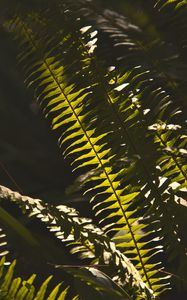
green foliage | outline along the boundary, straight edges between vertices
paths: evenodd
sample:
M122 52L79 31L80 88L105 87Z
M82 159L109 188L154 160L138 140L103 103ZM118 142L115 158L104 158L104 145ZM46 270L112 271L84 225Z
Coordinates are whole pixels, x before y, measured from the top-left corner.
M67 288L59 293L61 284L58 284L49 294L48 292L48 297L46 298L46 294L47 288L49 283L52 278L52 276L51 276L45 280L38 290L34 287L33 283L36 277L36 274L31 275L31 277L27 280L23 280L19 277L14 277L14 271L16 263L16 261L13 261L6 271L4 268L5 258L2 258L0 262L0 275L1 273L0 280L1 280L0 285L0 299L8 299L6 300L13 299L17 299L23 300L21 299L33 300L31 299L40 300L46 299L50 300L52 299L55 300L64 300L66 296L67 290Z
M7 188L0 186L0 198L1 198L7 201L15 202L21 208L24 213L33 218L38 218L41 222L45 223L47 228L56 235L56 237L66 244L66 246L70 248L71 253L78 253L81 259L89 259L91 265L93 264L100 265L104 267L111 268L110 275L116 281L125 287L125 289L134 288L134 293L136 293L145 297L145 295L151 293L147 288L136 269L130 261L130 260L117 250L114 243L105 235L103 231L92 224L92 220L80 217L75 209L62 205L55 207L51 205L50 206L41 200L23 196L16 192L13 192ZM56 267L61 267L57 265Z
M144 14L136 14L136 24L131 23L124 15L105 9L101 0L96 6L93 1L55 1L51 4L42 2L26 9L22 3L21 9L13 10L4 25L6 29L15 39L18 46L18 61L25 75L25 84L34 90L34 94L45 116L50 120L52 129L58 131L59 137L58 142L64 156L78 175L83 174L82 190L90 199L91 206L96 218L97 226L93 225L92 220L80 218L76 211L65 206L56 207L12 192L2 187L1 198L13 201L26 212L40 219L70 249L71 253L78 253L81 259L88 259L90 264L110 265L111 270L106 274L84 269L80 271L71 270L76 278L81 278L84 287L88 284L101 293L103 298L107 296L106 285L94 279L103 276L111 288L112 297L127 299L150 299L159 296L163 291L168 289L170 276L163 275L162 251L167 258L165 265L173 270L175 263L178 263L177 276L186 278L182 266L187 265L186 254L186 241L183 236L185 221L181 221L181 216L186 210L185 200L181 195L185 194L187 189L186 132L186 83L187 65L184 48L186 48L186 1L164 1L152 1L149 7L153 22L146 35L141 27L149 18ZM157 23L160 19L167 26L163 33ZM132 9L127 9L127 15L132 16ZM78 288L80 299L85 299L81 292ZM170 33L171 29L175 31L173 37ZM88 286L85 290L90 293Z

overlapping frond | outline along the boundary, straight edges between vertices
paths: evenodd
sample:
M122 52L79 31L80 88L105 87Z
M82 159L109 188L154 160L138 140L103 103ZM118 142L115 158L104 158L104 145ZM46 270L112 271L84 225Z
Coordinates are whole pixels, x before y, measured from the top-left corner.
M73 169L78 169L88 167L98 169L98 175L93 176L91 182L92 203L101 224L107 233L123 231L128 242L118 243L118 247L123 247L140 272L148 286L155 291L163 287L158 282L160 278L152 277L155 273L156 265L147 261L155 254L155 246L150 245L150 240L154 244L154 238L148 237L149 228L145 222L138 223L141 214L137 207L144 211L148 201L143 200L148 193L153 193L149 199L154 200L155 192L150 189L154 184L152 175L142 179L142 164L143 150L136 151L133 140L140 133L139 143L142 147L142 142L149 146L150 139L146 132L146 127L139 126L140 122L138 120L139 112L133 102L136 98L132 91L125 93L123 88L129 85L128 78L129 74L125 73L120 75L115 71L116 83L113 75L102 71L101 67L97 67L97 61L94 55L94 49L96 45L95 31L90 27L81 27L77 19L78 24L76 28L73 27L73 33L67 30L66 25L70 26L71 18L64 12L64 30L60 31L60 34L50 38L46 35L46 31L38 30L38 35L33 33L32 27L27 26L27 21L23 21L18 18L12 24L12 28L21 39L20 54L19 60L23 65L26 71L28 84L36 85L37 96L46 114L52 117L52 129L63 129L60 139L60 144L65 149L63 154L71 158ZM139 77L146 77L147 71L143 74L135 68L133 81L131 76L131 80L134 90L138 89L142 80L138 81ZM147 230L147 239L143 240L139 230ZM156 192L161 199L160 191L158 187ZM156 160L151 157L153 168ZM119 168L118 161L123 161ZM76 59L70 61L74 54ZM161 251L159 244L157 253ZM32 17L30 25L34 24ZM150 147L155 147L153 142ZM59 53L59 48L63 55ZM140 205L142 201L146 203ZM77 52L74 46L79 50Z
M121 128L121 133L124 137L123 158L125 155L125 147L128 151L127 158L132 157L132 153L137 159L136 166L134 172L136 174L137 182L141 182L143 196L149 201L145 201L145 205L149 209L151 205L157 220L162 214L161 227L165 228L162 232L166 238L169 234L172 241L170 250L175 251L175 255L185 255L185 246L177 240L177 235L173 234L178 223L177 217L173 216L173 227L167 225L170 219L169 215L170 208L168 202L172 202L173 193L177 195L177 189L186 189L186 158L185 149L186 141L185 118L185 110L181 111L178 105L178 97L181 98L177 92L179 88L176 85L168 76L166 71L157 62L157 57L155 54L155 61L150 45L145 42L141 29L129 23L124 17L109 11L98 16L98 27L105 36L109 38L114 48L113 57L120 65L122 70L127 69L118 79L115 71L112 72L110 84L115 87L110 89L105 81L105 90L108 90L109 98L112 104L114 101L113 109L116 116L115 124L114 128ZM175 242L179 247L173 247Z
M159 293L164 287L157 273L159 268L151 259L163 250L157 237L163 238L171 258L178 256L183 261L186 256L186 246L182 238L179 215L174 213L174 207L180 205L180 196L187 188L187 176L186 147L187 141L184 99L181 92L185 90L184 83L172 68L172 62L180 64L184 57L184 50L186 43L185 23L186 1L163 1L155 1L155 9L160 12L165 11L172 19L172 26L179 26L177 30L182 32L177 45L183 49L178 57L176 48L155 31L152 40L146 39L142 30L133 24L126 18L110 11L96 11L92 1L58 1L49 9L22 17L16 16L10 23L9 28L20 42L18 59L26 74L26 84L35 88L36 96L46 117L50 118L53 129L57 129L60 135L59 143L65 157L70 160L73 170L85 172L91 170L92 174L86 181L85 193L90 193L92 207L105 233L112 235L117 247L127 255L135 265L148 287ZM35 212L52 229L57 231L57 236L72 243L77 233L77 247L74 251L82 252L82 256L86 256L95 259L102 247L109 253L115 245L102 237L102 232L92 226L92 231L87 230L91 224L78 221L75 211L67 211L63 214L64 207L52 210L55 216L63 215L63 219L71 223L65 235L61 231L61 224L50 224L50 209L46 208L46 215ZM93 238L97 240L101 247L94 248ZM100 36L104 39L104 44L99 41ZM109 44L112 50L110 54L108 50ZM160 56L155 52L159 49ZM118 258L114 257L112 263Z
M62 205L56 207L48 204L39 199L35 199L25 196L23 196L17 192L14 192L7 188L0 186L0 198L16 203L19 207L31 217L35 217L41 220L48 228L52 232L56 235L56 237L66 244L70 248L72 253L77 253L83 259L89 259L91 264L108 267L112 268L112 273L110 269L110 276L114 278L116 282L125 287L125 289L130 288L134 288L134 296L137 292L137 297L144 297L146 294L152 297L152 291L148 289L142 280L140 275L127 257L126 257L116 249L115 245L100 229L93 225L92 220L85 218L81 218L75 209Z
M83 74L81 74L80 69L75 69L76 64L66 67L66 55L67 59L71 53L72 44L68 45L71 39L65 35L64 40L65 51L63 61L59 61L48 53L47 56L40 51L41 41L35 39L33 34L26 24L21 21L16 21L13 26L17 24L24 37L23 42L23 49L24 53L21 52L21 61L26 60L29 64L26 68L32 68L32 63L28 59L29 55L39 54L40 58L33 67L34 69L28 79L31 83L36 82L38 86L39 93L38 97L44 106L48 113L53 114L53 119L52 124L53 128L58 128L63 126L64 129L59 142L66 145L65 154L71 157L74 169L93 166L100 170L100 174L91 179L94 184L90 191L96 195L92 198L93 206L100 218L101 224L105 226L107 232L123 230L129 238L128 243L123 243L122 247L130 249L128 253L133 261L137 262L137 266L144 279L152 289L160 289L161 285L157 284L157 279L152 277L152 269L155 265L150 263L146 269L146 262L153 256L153 247L147 248L149 243L140 241L142 236L138 234L139 230L148 227L144 223L137 225L138 218L137 209L133 208L132 204L139 196L141 192L141 188L140 184L134 185L133 172L133 164L131 168L125 167L116 170L113 166L116 158L116 154L111 147L113 140L112 134L118 134L112 127L112 122L108 122L106 118L111 111L112 99L112 91L110 94L106 90L101 96L108 99L108 108L98 104L95 110L91 108L97 95L99 98L99 92L102 86L97 82L91 86L84 80L85 72L90 70L88 67L91 60L91 56L95 42L93 38L91 44L85 44L89 48L85 53L85 57L81 60L83 67ZM71 66L73 72L78 72L80 80L78 81L79 85L74 85L75 77L70 77L71 71ZM81 45L85 43L85 39L80 40ZM91 33L88 28L85 34ZM34 81L31 80L31 76L35 77ZM108 126L108 130L106 132L106 126ZM103 212L108 214L103 216Z

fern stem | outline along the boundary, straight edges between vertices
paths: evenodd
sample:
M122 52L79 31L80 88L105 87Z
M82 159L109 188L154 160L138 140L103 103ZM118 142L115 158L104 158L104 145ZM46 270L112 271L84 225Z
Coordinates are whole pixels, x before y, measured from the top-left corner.
M17 189L22 195L23 193L23 191L18 184L14 178L9 172L3 163L0 161L0 165L3 170L6 174Z
M132 228L121 204L120 198L118 196L110 178L99 157L97 151L95 151L95 154L99 161L102 166L103 170L108 181L109 182L115 196L117 200L123 216L124 218L130 233L138 255L138 257L142 267L142 270L146 278L148 285L151 289L153 289L143 262L136 240L135 235L133 232ZM83 48L86 52L88 57L90 60L94 60L94 64L95 68L92 68L96 71L95 74L97 79L98 77L98 81L101 85L105 94L106 98L113 109L114 112L119 121L119 124L123 127L126 134L131 142L133 150L134 150L135 154L139 154L129 135L118 113L114 107L114 103L106 88L104 82L103 84L103 79L101 75L100 70L97 63L97 60L91 55L90 54L88 50L85 46L81 38L80 39L79 36L77 37L81 44ZM92 148L93 147L95 146L91 144ZM145 169L146 171L146 167L144 167Z

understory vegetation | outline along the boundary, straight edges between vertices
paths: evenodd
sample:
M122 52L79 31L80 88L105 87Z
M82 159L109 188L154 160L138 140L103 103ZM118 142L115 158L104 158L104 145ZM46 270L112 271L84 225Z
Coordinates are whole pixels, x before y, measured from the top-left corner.
M1 126L0 167L7 179L0 176L0 231L0 299L30 300L97 299L125 300L154 299L185 299L187 288L187 145L187 5L187 0L126 0L111 1L97 0L9 1L0 2L1 30L1 61L0 110ZM47 143L42 146L43 133L51 128ZM59 152L49 153L57 143ZM17 150L13 146L18 140L22 141ZM21 132L17 128L18 121L22 126ZM8 141L7 132L12 132L12 136ZM26 166L21 169L16 161ZM31 176L38 172L36 179ZM40 168L40 160L44 162Z

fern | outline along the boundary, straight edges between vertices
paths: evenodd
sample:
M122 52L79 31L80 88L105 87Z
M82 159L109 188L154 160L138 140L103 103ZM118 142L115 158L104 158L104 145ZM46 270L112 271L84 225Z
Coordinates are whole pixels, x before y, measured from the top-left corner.
M75 210L64 205L61 205L56 207L49 205L38 199L34 199L26 196L23 196L17 192L14 192L7 188L0 186L0 198L4 200L14 202L21 208L23 212L28 214L31 217L39 218L42 222L46 224L50 231L55 233L56 237L66 244L67 246L71 246L71 253L78 253L82 259L91 259L91 263L94 264L110 266L113 270L111 276L116 278L114 280L127 287L132 285L139 295L146 293L152 295L152 292L148 290L141 278L140 274L137 271L127 257L126 257L115 248L115 244L106 236L104 235L103 231L92 224L91 220L85 218L81 218Z
M94 196L94 202L102 195L104 198L101 203L93 206L98 208L98 214L102 214L103 210L109 211L108 215L101 219L101 223L105 222L110 223L110 227L106 226L107 232L117 230L126 230L130 240L127 244L123 243L122 247L133 247L128 252L133 261L138 261L137 266L148 285L151 289L160 289L162 285L156 284L156 279L152 277L152 269L155 265L149 264L147 269L145 263L153 255L153 248L147 249L148 242L140 242L141 236L135 233L147 226L145 224L137 225L138 217L134 217L137 210L131 208L131 204L137 197L140 193L140 187L134 188L131 184L123 188L119 187L122 183L121 174L128 174L129 170L125 168L120 170L119 174L113 170L111 163L115 155L107 144L110 135L113 131L103 132L103 125L100 129L94 122L93 112L88 110L88 106L91 99L87 99L86 112L84 112L84 105L81 105L83 101L91 92L88 86L82 88L76 92L76 87L70 83L69 85L64 84L62 80L66 77L66 66L59 66L60 62L52 57L44 55L37 64L36 71L32 72L32 76L40 75L34 80L41 83L38 85L45 88L38 94L41 99L42 95L45 102L49 99L48 106L59 103L48 111L51 113L62 110L53 120L52 124L54 129L63 126L67 126L61 138L62 142L71 143L65 150L66 155L71 155L75 157L72 163L74 170L76 169L94 165L103 171L99 176L94 178L96 184L91 190L96 192L96 196ZM34 52L40 52L39 47L42 43L35 38L26 24L18 20L17 24L21 29L24 39L24 50L27 55L21 54L21 60L27 59L30 54ZM114 216L118 217L115 226L111 222ZM29 48L25 49L25 42ZM65 43L66 47L67 52L67 43ZM79 153L78 157L74 156ZM86 118L86 125L84 120Z
M153 207L160 208L161 214L163 214L163 221L161 226L165 228L163 236L167 237L169 233L172 242L179 244L174 254L185 253L185 246L177 242L177 236L174 237L175 223L177 227L178 220L175 220L172 228L167 226L169 221L168 217L169 205L162 202L164 198L171 202L172 196L170 197L168 191L168 186L173 188L172 194L177 194L177 191L174 187L176 183L178 190L186 188L186 162L185 155L179 153L178 150L185 151L183 148L186 143L186 135L181 126L186 118L183 112L183 116L178 109L173 110L173 104L176 100L172 98L173 88L177 85L169 79L168 83L171 93L165 91L160 81L159 77L163 77L163 82L168 76L161 66L157 62L157 58L153 58L152 50L150 45L143 44L144 40L140 29L128 23L126 19L107 10L106 13L99 16L98 26L111 41L115 47L117 55L114 59L119 59L121 68L124 68L122 62L125 61L125 68L129 68L129 71L119 78L121 86L126 102L123 100L123 96L119 97L115 97L115 105L114 109L116 116L116 129L120 125L122 129L121 131L129 148L128 159L134 152L134 156L139 157L137 165L137 170L133 172L137 174L140 181L144 177L145 181L142 185L146 184L143 192L146 199L149 192L148 203L148 208L150 207L149 203L155 203ZM176 116L180 113L180 124L174 125L168 123L176 120ZM161 178L169 179L163 186ZM119 57L119 49L123 50L123 57ZM113 84L117 90L118 81L116 78L116 87L113 79ZM138 143L133 141L139 136L140 137ZM149 155L146 155L144 148L145 146ZM175 248L171 244L171 252ZM141 57L141 65L138 66ZM115 78L115 70L112 75ZM150 102L150 94L153 96ZM157 100L157 107L154 106ZM169 115L170 119L165 118ZM158 219L158 213L155 217ZM176 92L176 87L173 91ZM110 95L109 99L113 98Z
M33 199L29 197L23 196L6 188L1 185L0 192L0 198L4 200L8 200L19 205L23 211L28 213L31 217L35 216L48 225L48 228L56 233L57 238L59 238L68 245L73 245L72 252L75 252L74 248L76 248L76 252L84 254L84 257L92 258L93 262L99 264L104 263L112 268L115 275L115 280L125 287L124 291L115 284L113 292L111 288L110 293L114 299L121 299L118 290L128 297L126 298L131 300L131 296L125 290L133 287L133 295L137 294L137 297L145 297L145 295L152 297L152 292L148 290L134 267L126 257L115 249L115 245L111 243L107 237L104 237L102 232L91 224L88 219L81 219L75 210L62 205L56 208L48 205L37 199ZM10 299L13 295L25 297L27 295L28 299L43 299L46 291L47 285L51 277L48 278L42 285L37 293L29 280L25 282L18 278L13 279L13 270L15 265L15 261L9 268L1 287L2 295L3 299ZM81 265L82 271L78 272L74 269L70 270L75 266L65 266L65 270L69 269L72 275L79 278L86 283L93 284L93 287L107 293L107 291L102 282L95 281L94 277L91 281L89 273L85 273L87 268ZM56 299L55 297L58 293L60 287L60 283L51 292L47 299ZM64 290L57 299L65 299L66 298L61 298L67 294ZM32 280L36 277L34 275L30 277ZM82 289L81 287L77 289L79 293ZM4 264L4 257L2 263L2 268ZM116 273L114 268L118 268ZM91 271L90 267L87 272ZM63 266L55 266L59 268ZM106 276L103 272L102 276ZM109 280L108 276L105 280Z
M46 293L48 285L52 278L52 276L48 277L39 288L38 290L34 287L33 283L36 277L36 274L31 275L29 279L27 280L23 280L19 277L14 277L14 270L16 265L16 261L13 261L6 271L5 269L4 271L5 257L3 257L0 262L0 299L21 299L19 300L25 299L30 300L34 299L41 300L45 299L62 300L66 299L66 296L68 288L67 288L62 291L60 291L61 284L59 284L49 293L48 294L48 298Z
M147 41L140 27L134 25L121 15L98 8L91 1L55 1L52 6L44 5L39 9L18 12L9 22L7 27L19 41L19 53L18 60L25 74L27 86L34 87L36 97L45 116L49 118L53 129L57 129L60 136L59 141L64 157L71 161L72 170L78 172L91 172L84 184L84 193L90 195L90 202L102 230L92 226L90 221L80 221L76 213L64 207L49 207L39 202L32 204L28 201L26 209L40 217L51 230L57 230L57 236L68 244L73 246L71 250L91 258L99 264L98 253L102 254L102 259L105 263L106 252L111 253L110 262L114 268L120 257L119 269L126 261L128 278L132 267L131 263L116 248L127 256L139 272L149 289L154 291L157 296L168 286L165 282L168 278L160 276L161 265L158 254L163 251L161 243L162 238L165 250L169 253L169 259L178 259L181 263L186 261L186 246L181 233L184 227L180 225L180 214L175 213L174 208L180 209L180 194L187 189L187 168L185 148L187 141L185 125L185 111L181 111L180 103L184 103L181 93L184 89L178 77L169 70L173 62L179 63L184 55L183 50L179 52L180 56L173 59L178 50L172 51L168 39L173 39L166 33L166 40L156 31ZM164 1L152 1L158 14L164 12L174 26L176 21L178 33L186 27L183 22L186 15L186 1ZM182 32L181 41L177 41L177 48L185 48L186 34ZM107 45L111 45L111 56L107 48L99 42L102 35ZM154 49L164 50L160 58ZM103 232L109 236L113 235L111 244L109 237L103 236ZM169 54L169 68L165 61ZM62 221L67 231L62 232ZM20 197L19 205L25 201ZM94 238L98 243L94 244Z

